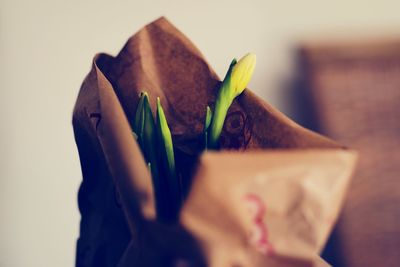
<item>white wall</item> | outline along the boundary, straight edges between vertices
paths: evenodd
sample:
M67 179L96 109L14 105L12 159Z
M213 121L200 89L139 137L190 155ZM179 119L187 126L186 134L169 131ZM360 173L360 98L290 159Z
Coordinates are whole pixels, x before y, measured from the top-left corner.
M0 148L0 266L62 266L74 265L75 242L78 235L79 214L77 208L77 192L81 177L79 162L71 125L72 108L81 82L89 70L93 54L100 51L116 54L129 36L145 24L161 15L165 15L194 41L222 77L232 57L238 57L250 50L258 54L258 65L250 87L285 112L290 112L290 107L286 105L280 87L283 81L291 77L293 70L293 48L300 39L312 37L329 37L333 34L353 37L400 34L400 1L375 1L359 0L337 1L318 0L288 1L189 1L180 0L136 2L132 1L44 0L31 1L11 0L0 0L0 110L1 129Z

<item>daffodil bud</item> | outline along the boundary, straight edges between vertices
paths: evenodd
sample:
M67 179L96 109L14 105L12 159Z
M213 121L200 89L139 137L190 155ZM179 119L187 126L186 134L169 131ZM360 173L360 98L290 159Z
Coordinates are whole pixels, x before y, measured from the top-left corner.
M255 68L256 62L256 58L255 54L249 53L248 53L237 62L234 66L231 73L230 86L230 90L232 93L232 100L236 97L242 93L247 86L250 81Z
M227 112L234 99L243 92L250 80L254 71L256 62L256 55L249 53L237 62L235 58L231 63L227 73L223 81L216 101L208 136L209 137L208 144L209 147L215 149L218 147L218 141L222 131Z

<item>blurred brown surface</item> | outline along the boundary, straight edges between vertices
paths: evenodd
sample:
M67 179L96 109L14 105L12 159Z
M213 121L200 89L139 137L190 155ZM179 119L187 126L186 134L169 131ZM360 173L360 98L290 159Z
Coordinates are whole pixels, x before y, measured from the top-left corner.
M301 65L306 77L307 85L312 101L319 131L338 141L359 151L360 155L359 165L353 180L343 212L336 231L337 236L333 238L335 245L334 266L369 267L383 266L390 267L400 266L400 99L400 40L398 41L326 45L328 44L305 45L301 50Z

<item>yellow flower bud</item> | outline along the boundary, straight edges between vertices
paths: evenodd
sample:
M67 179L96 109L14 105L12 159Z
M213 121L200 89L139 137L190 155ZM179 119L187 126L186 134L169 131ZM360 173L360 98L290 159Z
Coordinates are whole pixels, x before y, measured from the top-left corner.
M251 78L255 68L256 62L256 58L255 54L248 53L237 62L233 67L230 79L230 87L231 95L232 99L236 97L241 94L248 84Z
M218 148L218 141L221 134L226 116L229 108L235 98L243 92L250 80L254 71L256 62L256 55L249 53L237 62L234 58L230 65L226 75L221 85L221 87L215 103L214 111L212 115L211 124L207 134L208 138L207 146L212 149Z

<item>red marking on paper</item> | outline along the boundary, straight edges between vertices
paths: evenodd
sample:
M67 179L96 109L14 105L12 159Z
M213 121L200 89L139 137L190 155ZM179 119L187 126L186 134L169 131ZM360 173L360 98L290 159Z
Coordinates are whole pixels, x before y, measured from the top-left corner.
M254 194L246 194L245 199L252 217L252 227L250 233L250 243L254 245L257 250L263 254L270 255L274 254L274 250L272 245L268 239L268 230L266 225L264 224L263 219L266 212L266 206L258 196Z

